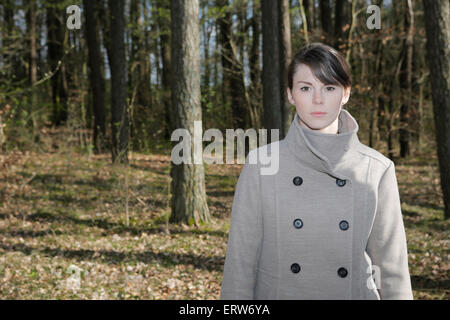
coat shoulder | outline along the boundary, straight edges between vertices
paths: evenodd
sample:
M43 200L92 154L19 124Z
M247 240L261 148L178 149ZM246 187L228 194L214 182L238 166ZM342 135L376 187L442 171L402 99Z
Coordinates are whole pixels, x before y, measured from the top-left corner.
M387 157L378 151L365 145L361 143L360 143L358 149L359 153L365 156L375 160L380 164L386 169L391 165L392 161Z

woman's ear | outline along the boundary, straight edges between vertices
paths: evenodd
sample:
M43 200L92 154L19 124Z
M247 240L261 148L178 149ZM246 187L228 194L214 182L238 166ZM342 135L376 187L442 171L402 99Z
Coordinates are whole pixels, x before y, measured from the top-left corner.
M344 91L343 99L341 105L343 105L347 103L349 99L350 95L351 87L347 87L349 88L345 88Z
M295 104L293 99L292 96L290 88L287 88L287 94L288 100L291 104Z

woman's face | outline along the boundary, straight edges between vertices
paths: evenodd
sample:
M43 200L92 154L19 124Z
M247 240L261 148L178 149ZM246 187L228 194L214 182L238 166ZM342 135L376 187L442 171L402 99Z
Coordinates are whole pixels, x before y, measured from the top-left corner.
M340 85L326 85L316 78L309 67L304 64L299 64L293 78L293 85L292 92L289 87L287 91L289 102L296 106L296 110L299 116L299 124L313 130L317 130L324 133L329 133L336 134L338 129L338 117L342 107L348 100L350 92L350 88L345 89Z

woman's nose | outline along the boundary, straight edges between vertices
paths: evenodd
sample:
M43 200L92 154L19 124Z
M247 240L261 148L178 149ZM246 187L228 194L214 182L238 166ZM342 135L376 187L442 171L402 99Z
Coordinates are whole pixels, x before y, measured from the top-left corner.
M314 94L313 98L313 102L316 104L321 104L322 102L322 96L320 92L318 91L317 90Z

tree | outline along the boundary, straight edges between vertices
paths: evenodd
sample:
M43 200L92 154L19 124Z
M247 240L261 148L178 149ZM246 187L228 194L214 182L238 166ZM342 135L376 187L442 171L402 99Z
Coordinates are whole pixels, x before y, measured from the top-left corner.
M330 0L319 0L321 23L324 40L324 42L328 42L330 41L330 37L332 34L332 28L331 9L331 5Z
M37 81L37 47L36 40L37 36L36 27L36 19L37 13L36 0L31 0L29 3L28 20L28 24L30 43L30 85L34 86ZM38 140L39 134L37 116L35 112L38 110L38 95L34 87L31 92L31 104L33 127L34 134L33 135L35 140Z
M162 103L167 106L171 104L170 89L170 82L171 84L170 75L171 56L170 41L170 3L163 0L158 0L156 3L158 8L157 23L159 30L160 48L160 52L162 64L161 86L162 94ZM168 140L170 137L170 133L174 128L171 109L169 108L164 108L164 116L166 124L164 131L164 135Z
M264 125L266 129L280 129L280 139L285 136L287 129L284 125L290 121L286 120L289 116L288 109L285 105L285 74L286 54L290 54L290 45L285 44L287 37L284 36L289 29L285 28L283 20L287 17L282 11L286 11L283 7L281 2L262 0L261 4L262 14L263 52L263 73L262 71L263 93Z
M231 9L227 0L216 0L216 5L220 8L221 13L217 21L219 32L218 40L221 45L221 52L223 76L222 88L223 102L231 104L233 120L233 126L237 128L245 128L249 122L249 114L248 109L249 101L245 86L243 62L238 59L237 52L237 47L233 39L232 30L232 20Z
M194 137L194 121L201 121L202 117L200 97L200 32L198 19L199 9L198 0L185 1L181 0L171 0L171 29L172 87L172 99L174 118L176 127L187 129L191 137ZM203 164L172 164L171 169L172 182L171 187L172 196L171 201L171 211L170 222L183 223L197 226L210 220L210 215L206 200L205 180ZM194 144L191 138L190 144L192 153L186 156L193 159Z
M406 38L404 42L403 53L403 58L400 76L400 85L402 100L402 104L400 110L400 122L401 124L399 132L400 156L403 158L410 155L410 126L412 125L411 116L414 111L412 96L412 82L413 72L412 68L413 58L414 36L414 11L412 5L412 0L407 0L406 3L407 4L405 12L404 25L406 34Z
M105 82L101 70L101 65L103 64L103 60L100 51L98 36L96 3L89 0L83 0L85 17L86 17L86 39L88 50L88 63L90 71L89 75L91 92L92 92L92 106L94 118L93 138L94 146L94 152L101 153L106 146L105 104Z
M450 13L450 6L448 1L423 0L426 26L427 44L427 56L431 77L432 98L433 104L435 128L435 133L437 144L437 151L440 170L441 182L445 207L445 218L450 219L450 112L450 23L449 19Z
M127 74L124 37L125 31L124 6L124 0L109 0L110 19L110 48L108 51L109 63L111 71L111 109L112 141L112 160L114 163L117 159L120 163L128 163L128 139L129 135L128 112L126 103L127 83Z
M130 112L131 121L130 136L130 142L134 148L139 149L141 145L140 140L146 139L140 133L145 132L145 128L148 118L141 115L152 113L152 98L153 93L150 83L151 70L150 65L148 40L147 21L151 19L148 16L148 12L145 1L141 4L141 0L130 0L129 13L130 20L128 29L131 36L130 45L131 49L129 53L128 73L129 81L129 94L131 95Z
M202 47L203 45L204 58L203 63L204 67L204 71L202 79L201 89L202 95L202 113L204 120L209 120L210 119L205 119L205 116L208 112L209 107L212 103L211 101L213 97L214 89L211 85L212 64L211 61L214 57L210 52L210 47L214 25L214 22L209 21L210 15L210 7L209 0L200 1L200 9L202 13L200 22L201 28L201 37L203 40ZM207 122L205 121L206 126Z
M261 25L260 0L253 0L251 24L252 34L251 46L249 54L250 80L250 91L251 122L252 128L261 128L262 124L261 116L262 118L261 88L261 79L260 56L260 45Z
M59 1L53 0L47 0L47 18L46 22L47 26L48 63L51 71L56 70L59 64L61 63L60 67L55 75L51 79L53 110L53 122L55 125L59 125L67 120L68 114L68 107L67 103L68 97L68 88L66 67L62 60L64 56L64 43L66 36L65 30L67 29L63 23L64 12Z
M21 41L19 28L15 24L14 16L18 8L13 0L4 0L2 2L3 20L1 26L1 52L2 66L0 69L1 81L5 86L22 87L26 84L24 82L28 71L25 66L24 51L23 44Z
M309 31L313 30L316 26L315 13L315 0L303 0L303 4L307 22L308 29Z
M345 16L344 14L345 0L337 0L335 4L335 15L334 34L335 40L334 45L337 50L342 44L343 42L343 31L342 29L345 24Z
M372 76L371 78L372 93L373 108L371 108L369 118L369 147L373 148L379 140L379 128L382 120L381 113L384 109L384 98L382 93L384 82L382 76L385 72L383 70L383 64L384 50L382 29L378 29L375 34L375 37L371 51L373 52L375 59L374 63L369 63L369 71ZM383 7L383 0L378 0L377 4L380 8L380 14Z
M291 36L289 2L288 0L282 0L280 3L281 34L282 39L281 46L281 59L284 64L281 70L281 90L280 94L283 98L283 107L282 114L283 116L282 121L283 135L286 135L292 121L293 115L293 109L287 99L287 94L286 90L287 86L287 77L286 75L289 63L290 63L292 54L291 43Z

